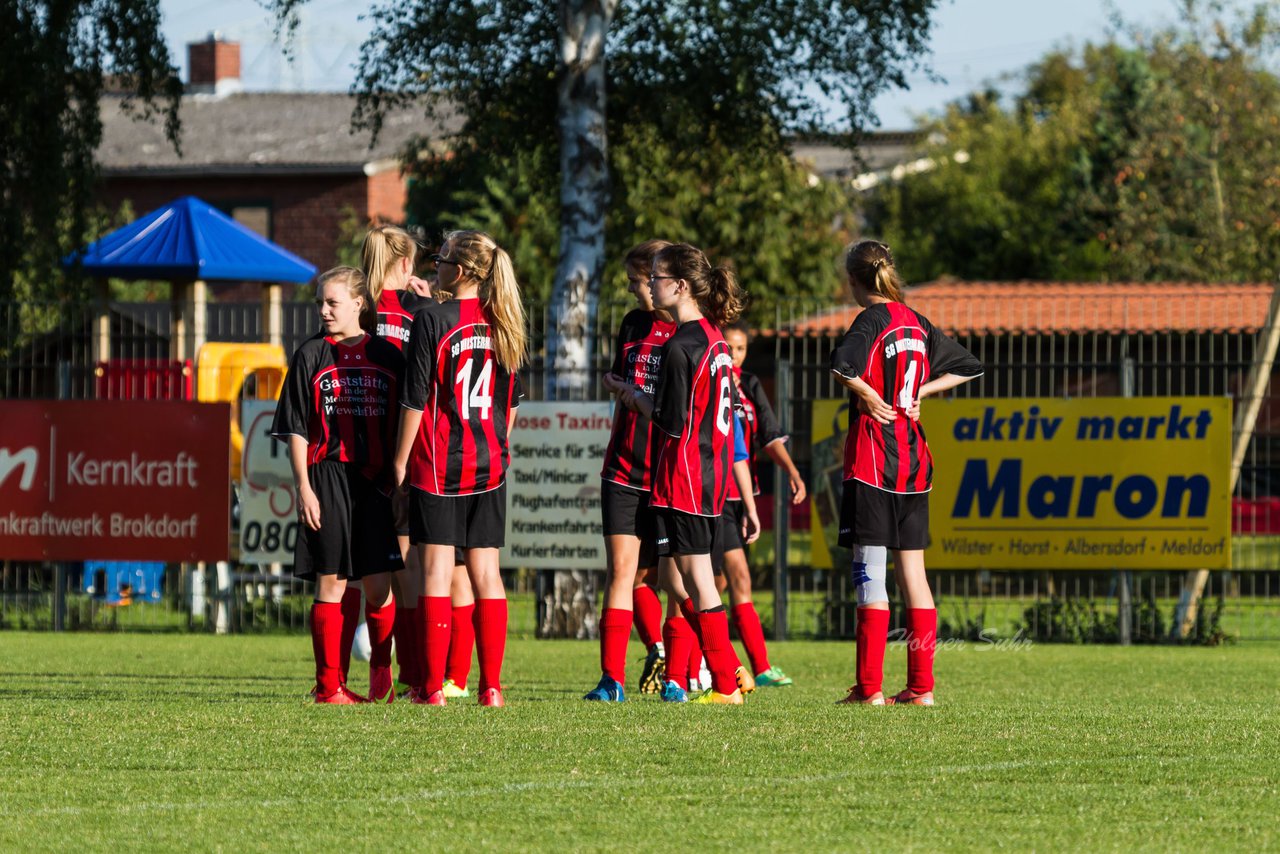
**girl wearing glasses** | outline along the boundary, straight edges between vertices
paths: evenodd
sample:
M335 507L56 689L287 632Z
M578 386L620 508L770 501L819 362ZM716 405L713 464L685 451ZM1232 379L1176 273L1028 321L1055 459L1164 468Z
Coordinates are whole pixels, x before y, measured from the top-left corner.
M508 437L523 392L516 375L525 357L526 337L523 307L510 257L488 234L472 231L449 232L437 256L438 286L454 294L450 302L429 306L415 315L407 355L406 390L394 465L396 480L410 495L409 523L412 543L422 546L417 568L424 592L418 601L423 686L415 703L445 705L443 686L453 624L450 590L456 549L461 549L477 600L475 618L480 673L479 702L481 706L504 706L500 676L507 632L507 604L498 562L505 535L505 475L509 462Z
M711 557L720 535L719 523L733 472L734 411L737 403L732 374L732 356L718 328L737 319L744 307L744 296L733 273L725 267L712 268L702 252L689 244L675 244L656 253L649 282L655 308L668 311L678 327L665 346L654 395L632 388L621 395L624 404L650 417L661 433L661 444L652 480L651 506L657 510L658 552L673 556L682 586L692 593L691 600L680 604L699 639L712 676L712 686L698 701L707 703L742 704L744 689L755 689L739 683L741 670L729 639L727 615L715 585ZM751 539L755 530L746 530L743 535Z
M377 311L376 333L403 351L407 348L415 313L438 301L429 282L414 275L418 243L408 232L396 226L386 225L370 229L362 245L362 264ZM390 701L398 697L411 700L422 682L421 666L417 659L414 629L417 603L421 594L417 572L398 572L393 579L395 598L394 623L395 649L401 672L398 684L393 685L388 661L370 659L370 699ZM446 696L469 696L466 686L474 642L473 620L474 596L460 553L454 567L451 589L453 631L445 689ZM410 556L408 516L400 511L396 517L397 535L407 568L419 562ZM354 603L344 599L344 609L350 608L352 623L358 616L360 591L354 590ZM379 649L373 639L380 626L366 605L372 649Z

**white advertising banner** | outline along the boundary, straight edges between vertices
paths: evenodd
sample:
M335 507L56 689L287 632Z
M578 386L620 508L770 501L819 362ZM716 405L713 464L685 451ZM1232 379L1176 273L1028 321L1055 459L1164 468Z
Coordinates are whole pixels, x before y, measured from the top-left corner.
M240 494L240 562L246 564L292 563L298 532L297 500L286 445L272 439L269 433L276 407L276 401L245 400L241 404L241 425L244 438Z
M510 441L511 465L507 477L508 512L505 548L502 553L502 566L547 569L604 569L606 561L601 518L600 470L611 427L611 404L607 402L527 402L518 407L516 425Z

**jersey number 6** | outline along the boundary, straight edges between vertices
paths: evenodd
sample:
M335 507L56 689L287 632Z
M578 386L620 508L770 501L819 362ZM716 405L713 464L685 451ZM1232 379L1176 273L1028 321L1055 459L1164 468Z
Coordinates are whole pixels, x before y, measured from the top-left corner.
M732 428L730 417L732 405L731 392L731 379L726 372L721 378L719 385L719 401L717 406L716 421L717 428L722 435L729 435Z

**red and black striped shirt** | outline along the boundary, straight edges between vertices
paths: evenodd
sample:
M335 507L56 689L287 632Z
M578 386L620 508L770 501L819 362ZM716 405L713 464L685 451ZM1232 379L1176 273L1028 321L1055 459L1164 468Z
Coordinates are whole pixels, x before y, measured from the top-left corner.
M652 312L636 309L626 314L618 331L612 373L650 395L654 395L664 346L676 329L676 324L658 319ZM615 406L611 436L604 455L602 479L648 492L657 448L650 418L620 406Z
M977 377L984 371L980 362L962 346L934 328L928 320L898 301L873 305L860 313L831 355L831 370L847 378L860 378L899 412L892 423L883 425L851 408L850 427L844 446L843 480L855 479L893 493L916 493L930 491L933 464L922 425L904 414L918 396L918 389L934 375L952 374Z
M786 441L789 437L783 433L759 379L753 374L734 367L734 375L739 399L745 446L751 455L748 460L754 495L760 495L760 489L755 452L775 442ZM736 482L731 477L730 482L728 500L742 500Z
M682 324L665 345L656 392L652 421L663 433L652 483L651 505L697 515L718 516L722 513L732 475L733 449L733 416L737 396L734 388L731 351L716 326L704 318Z
M292 356L270 433L286 442L289 434L306 438L308 466L327 460L357 464L367 477L381 484L393 456L405 362L399 351L385 340L366 334L357 344L341 344L321 333L305 341Z
M405 349L411 333L413 316L419 311L435 302L423 297L408 289L392 290L384 289L380 295L377 306L376 335L387 340L401 350Z
M436 495L456 496L486 492L502 486L510 462L507 432L509 414L524 394L516 375L509 373L497 360L491 336L491 320L476 298L431 305L415 314L408 347L404 407L424 412L410 462L409 479L412 486Z

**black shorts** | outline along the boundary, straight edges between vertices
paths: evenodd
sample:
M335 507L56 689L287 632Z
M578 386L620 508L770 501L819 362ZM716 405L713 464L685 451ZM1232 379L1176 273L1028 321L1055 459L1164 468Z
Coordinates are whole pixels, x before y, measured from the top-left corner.
M746 551L746 546L742 537L742 523L745 517L745 503L740 500L726 500L724 511L718 520L719 526L719 539L715 549L712 554L713 568L715 575L723 574L725 553L736 549Z
M882 546L896 550L923 550L929 546L929 525L928 492L907 494L888 492L856 480L847 480L843 484L838 545L848 548L855 545L870 546Z
M506 483L496 489L477 494L457 496L440 496L415 488L410 493L410 536L412 544L451 545L461 549L476 548L502 548L505 543Z
M385 495L353 464L324 461L308 467L308 480L320 503L321 529L313 532L305 523L300 524L294 556L294 574L300 578L313 579L318 575L335 575L349 579L357 579L376 574L401 570L403 564L395 534L391 499Z
M655 509L658 554L663 556L715 554L719 548L721 527L718 517L695 515L664 508Z
M638 563L640 569L656 567L658 563L656 518L654 510L649 506L650 492L631 488L609 481L602 481L601 502L603 529L605 537L619 535L638 537L641 544Z

